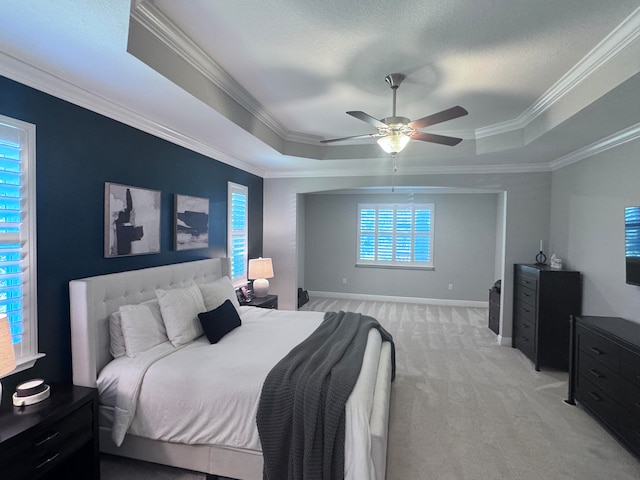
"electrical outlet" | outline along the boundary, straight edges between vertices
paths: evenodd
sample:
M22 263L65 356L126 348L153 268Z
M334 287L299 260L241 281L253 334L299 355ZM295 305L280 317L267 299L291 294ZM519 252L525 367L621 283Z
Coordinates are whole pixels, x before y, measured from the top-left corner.
M448 289L451 290L455 289L454 288L454 284L452 283L451 283L448 285Z
M347 278L343 278L342 281L342 283L346 285L347 283Z

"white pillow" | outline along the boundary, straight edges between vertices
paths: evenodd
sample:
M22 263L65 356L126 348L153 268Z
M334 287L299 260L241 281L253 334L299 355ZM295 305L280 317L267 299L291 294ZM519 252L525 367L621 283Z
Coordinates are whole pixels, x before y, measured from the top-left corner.
M109 320L109 324L110 342L109 346L111 355L116 358L126 355L126 349L121 324L121 316L119 311L111 313Z
M124 339L126 355L130 357L134 357L159 344L168 341L167 333L160 310L159 304L157 300L154 300L134 305L124 305L119 308L121 319L122 332Z
M238 311L240 306L232 282L228 276L223 277L207 284L199 284L198 287L200 288L206 310L210 311L220 306L225 300L229 299Z
M167 333L169 339L174 346L178 346L183 345L204 334L198 315L206 310L201 292L197 285L193 284L191 286L166 290L162 289L156 289L156 295L159 302L163 320Z

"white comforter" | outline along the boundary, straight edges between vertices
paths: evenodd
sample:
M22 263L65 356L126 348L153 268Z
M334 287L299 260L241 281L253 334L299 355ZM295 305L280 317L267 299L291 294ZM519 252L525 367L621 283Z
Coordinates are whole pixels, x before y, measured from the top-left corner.
M222 445L233 448L262 451L255 421L263 381L271 368L295 346L315 330L324 317L323 312L301 312L241 307L242 326L227 334L219 343L211 345L204 336L176 350L169 342L162 344L135 358L122 357L111 362L100 373L98 380L101 402L114 406L113 440L120 446L126 433L176 443ZM371 412L381 341L379 333L372 329L365 355L365 367L347 404L345 451L347 461L345 465L346 478L373 478L368 425Z

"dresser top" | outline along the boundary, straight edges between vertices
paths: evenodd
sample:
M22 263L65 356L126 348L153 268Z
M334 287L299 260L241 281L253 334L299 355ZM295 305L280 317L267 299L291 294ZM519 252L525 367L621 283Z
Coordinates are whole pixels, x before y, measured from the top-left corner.
M542 264L516 264L514 265L526 268L533 269L540 271L561 272L577 272L574 270L564 269L552 268L548 265Z
M624 342L640 347L640 324L632 321L617 317L587 316L579 316L575 318L579 325L584 325L585 327L601 331L609 334L619 339Z

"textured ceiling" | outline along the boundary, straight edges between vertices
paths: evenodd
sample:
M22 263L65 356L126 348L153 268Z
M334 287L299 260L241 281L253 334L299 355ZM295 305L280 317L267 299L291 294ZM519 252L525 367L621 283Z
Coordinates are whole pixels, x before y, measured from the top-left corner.
M506 169L547 169L616 135L636 135L640 97L638 90L640 16L637 1L565 0L409 0L402 2L381 1L241 0L233 2L148 0L130 2L126 0L2 0L0 10L4 26L0 34L0 73L263 176L388 173L389 159L371 139L324 145L321 139L371 133L374 128L345 114L349 110L361 110L377 118L391 116L392 94L383 77L396 71L407 76L397 92L397 114L416 119L459 104L466 108L470 115L423 130L465 138L454 148L414 141L398 156L399 171L472 171Z

